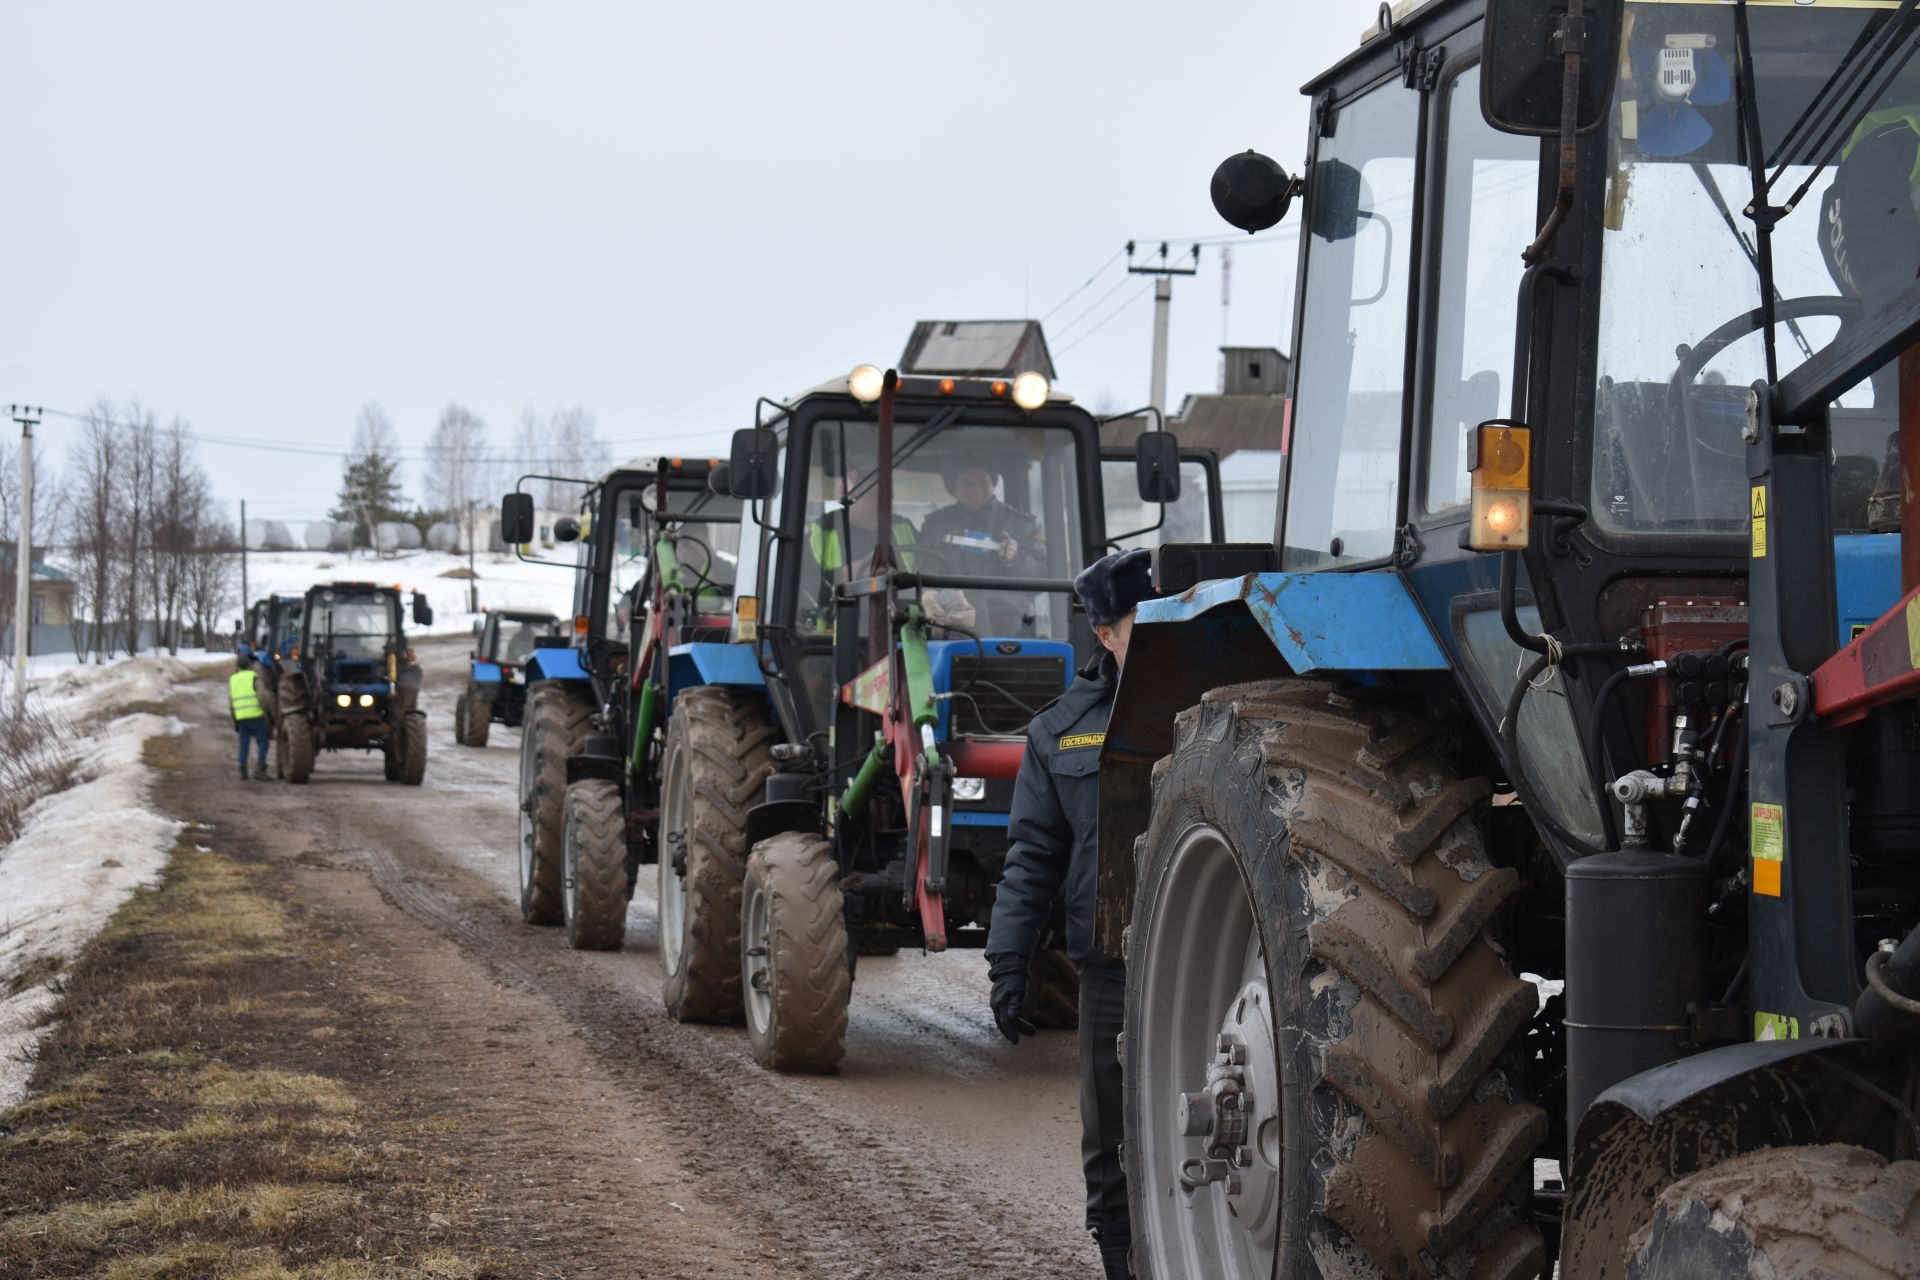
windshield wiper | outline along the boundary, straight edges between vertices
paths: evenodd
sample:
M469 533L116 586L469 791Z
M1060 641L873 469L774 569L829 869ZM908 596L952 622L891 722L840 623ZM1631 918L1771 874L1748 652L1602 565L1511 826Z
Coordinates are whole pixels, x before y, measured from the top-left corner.
M909 458L936 435L954 422L962 413L961 406L949 406L933 415L914 438L894 450L892 465L896 467ZM847 494L846 502L850 504L878 482L878 470L877 466L857 488Z
M1729 231L1756 272L1760 274L1759 257L1752 243L1738 226L1733 214L1709 169L1703 162L1696 160L1689 165ZM1785 322L1804 358L1811 358L1814 350L1795 319L1788 318ZM1773 290L1775 298L1784 301L1777 287Z

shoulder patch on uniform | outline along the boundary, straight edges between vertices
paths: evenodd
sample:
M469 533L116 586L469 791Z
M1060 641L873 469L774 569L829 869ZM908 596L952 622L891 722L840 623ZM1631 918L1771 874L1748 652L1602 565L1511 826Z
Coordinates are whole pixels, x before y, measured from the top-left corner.
M1103 732L1082 733L1067 735L1059 739L1058 750L1064 750L1102 746L1107 735Z

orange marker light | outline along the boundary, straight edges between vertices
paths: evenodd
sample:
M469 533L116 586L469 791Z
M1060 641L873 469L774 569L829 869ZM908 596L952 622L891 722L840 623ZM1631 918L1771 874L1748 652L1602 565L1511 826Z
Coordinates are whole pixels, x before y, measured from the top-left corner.
M948 377L940 380L939 388L942 394L952 394L956 386L954 378Z
M1500 551L1524 549L1530 539L1531 521L1530 463L1530 428L1504 420L1494 420L1477 426L1470 440L1468 465L1471 488L1470 546L1476 551Z
M589 617L586 615L577 615L574 620L574 629L576 634L583 636L587 635L589 630Z
M991 394L997 397L1003 397L1007 394L1009 385L1005 380L995 380L990 386Z

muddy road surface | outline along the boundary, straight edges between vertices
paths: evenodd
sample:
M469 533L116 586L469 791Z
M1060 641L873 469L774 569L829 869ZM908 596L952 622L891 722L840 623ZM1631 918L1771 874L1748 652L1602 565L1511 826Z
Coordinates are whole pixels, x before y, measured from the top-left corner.
M287 896L349 937L366 979L397 987L410 1010L390 1069L410 1072L455 1114L489 1200L560 1274L1085 1277L1099 1264L1082 1226L1073 1034L1055 1032L1009 1047L990 1026L984 962L974 953L862 958L855 984L844 1065L830 1078L781 1077L754 1064L743 1028L675 1024L663 1010L651 868L644 868L621 953L571 952L557 929L533 929L519 920L514 847L519 732L496 724L484 750L454 744L452 710L467 671L464 642L421 644L431 743L424 787L386 783L377 753L321 752L309 785L238 782L220 688L209 680L175 702L191 729L163 798L180 818L210 825L217 845L283 870Z

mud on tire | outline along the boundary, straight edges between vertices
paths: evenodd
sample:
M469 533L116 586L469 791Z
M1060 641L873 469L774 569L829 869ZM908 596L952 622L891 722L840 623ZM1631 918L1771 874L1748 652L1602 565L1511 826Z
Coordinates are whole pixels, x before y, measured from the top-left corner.
M311 776L314 760L314 741L311 721L304 712L291 712L281 718L278 736L277 753L281 762L279 767L288 783L305 784Z
M566 937L571 948L587 950L619 950L623 943L630 881L626 869L625 816L618 784L601 778L574 782L566 791L563 842L563 911Z
M1755 1150L1677 1180L1659 1195L1652 1219L1633 1236L1626 1273L1630 1280L1679 1280L1692 1277L1765 1275L1784 1280L1845 1276L1853 1280L1891 1280L1920 1274L1920 1161L1892 1162L1861 1148L1842 1144Z
M662 998L676 1021L737 1022L742 1015L740 938L741 886L748 852L746 824L748 810L760 800L765 780L772 769L771 750L775 734L763 697L755 692L703 685L678 694L669 722L662 761L659 871L661 954L666 973Z
M825 1073L834 1070L844 1053L851 979L843 895L838 884L838 866L829 841L811 833L785 833L758 843L748 859L742 894L740 956L747 1027L754 1056L762 1066L785 1072Z
M1486 781L1459 779L1434 746L1443 727L1359 705L1320 681L1290 680L1221 688L1176 718L1176 750L1155 767L1152 825L1138 848L1138 887L1130 931L1124 1051L1127 1179L1133 1191L1134 1267L1143 1280L1197 1280L1201 1276L1535 1277L1543 1266L1544 1244L1526 1214L1530 1157L1548 1130L1544 1112L1516 1097L1501 1062L1535 1010L1534 989L1512 977L1487 936L1490 922L1518 886L1514 871L1492 867L1474 815L1490 794ZM1246 1030L1247 1077L1267 1071L1265 1112L1257 1092L1236 1178L1179 1189L1182 1161L1209 1155L1210 1138L1185 1137L1175 1115L1177 1094L1205 1088L1216 1019Z
M477 689L470 689L465 699L464 741L466 745L484 748L488 743L492 718L492 700L487 694Z
M552 925L563 923L564 798L566 790L566 760L576 753L587 732L591 706L590 696L582 687L558 682L541 682L530 689L527 725L521 744L519 841L518 856L521 913L527 924Z

